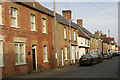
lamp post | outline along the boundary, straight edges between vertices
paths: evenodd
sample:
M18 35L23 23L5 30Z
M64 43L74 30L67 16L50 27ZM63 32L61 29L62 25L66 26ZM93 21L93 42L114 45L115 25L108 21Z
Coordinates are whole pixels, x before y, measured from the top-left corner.
M69 21L70 33L69 31L70 39L70 60L72 66L72 59L71 48L71 21L75 20L74 19L70 19Z

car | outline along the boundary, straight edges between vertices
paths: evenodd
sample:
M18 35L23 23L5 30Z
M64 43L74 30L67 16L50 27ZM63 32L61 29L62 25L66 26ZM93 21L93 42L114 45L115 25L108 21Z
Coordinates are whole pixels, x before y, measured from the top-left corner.
M118 56L120 56L120 52L118 52Z
M106 53L104 54L103 55L104 59L108 59L112 58L111 55L112 54Z
M113 57L111 53L107 53L109 54L109 58L111 58L112 60Z
M99 50L92 50L91 49L90 54L94 55L97 59L98 63L101 63L103 61L103 57L101 51Z
M79 66L86 65L91 65L91 66L97 63L97 59L94 55L90 54L86 54L88 55L83 55L79 60Z
M114 58L116 55L117 57L120 52L113 52L113 54Z

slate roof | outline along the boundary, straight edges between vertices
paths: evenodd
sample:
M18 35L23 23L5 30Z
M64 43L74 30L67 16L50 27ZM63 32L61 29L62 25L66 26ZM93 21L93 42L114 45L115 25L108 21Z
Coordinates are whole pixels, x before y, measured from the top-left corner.
M56 14L56 19L58 22L59 23L60 23L69 27L69 21L67 20L59 14L57 12ZM71 24L71 28L78 29L73 25ZM51 12L53 14L55 13L53 11L48 9L50 13Z
M85 37L83 38L91 39L81 30L82 29L78 27L81 27L77 24L73 22L72 23L78 30L78 36Z
M90 37L97 38L97 37L85 28L80 26L79 26L86 34L90 36Z

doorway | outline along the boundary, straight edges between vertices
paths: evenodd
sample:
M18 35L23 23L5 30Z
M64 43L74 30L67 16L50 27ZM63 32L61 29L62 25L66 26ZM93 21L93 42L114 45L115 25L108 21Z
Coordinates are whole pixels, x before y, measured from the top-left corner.
M33 65L33 70L37 70L37 59L36 50L36 46L32 46L32 53Z

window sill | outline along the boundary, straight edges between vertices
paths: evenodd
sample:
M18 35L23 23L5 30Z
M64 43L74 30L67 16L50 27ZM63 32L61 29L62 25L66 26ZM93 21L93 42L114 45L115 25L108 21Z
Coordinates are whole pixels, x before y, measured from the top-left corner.
M43 63L49 63L48 59L47 61L43 61Z
M68 59L65 59L65 61L68 61Z
M31 32L38 32L35 30L31 30Z
M0 26L4 26L4 24L0 24Z
M12 26L10 26L10 27L18 29L20 29L20 27Z
M1 66L0 67L0 68L4 68L6 66L3 65Z
M15 66L18 66L27 65L27 63L23 63L19 64L15 64Z
M43 33L41 34L49 34L47 33L41 32Z

